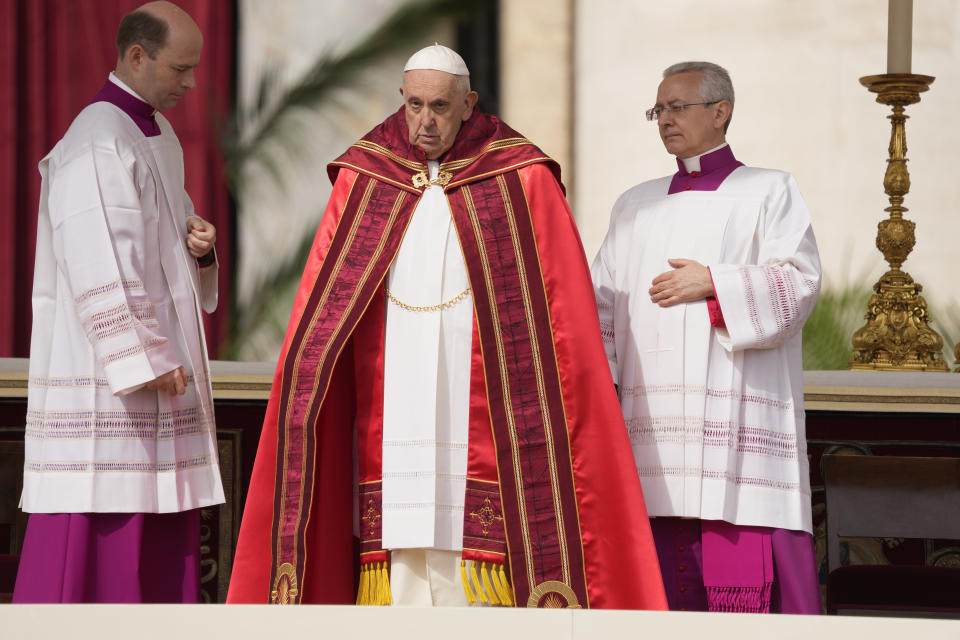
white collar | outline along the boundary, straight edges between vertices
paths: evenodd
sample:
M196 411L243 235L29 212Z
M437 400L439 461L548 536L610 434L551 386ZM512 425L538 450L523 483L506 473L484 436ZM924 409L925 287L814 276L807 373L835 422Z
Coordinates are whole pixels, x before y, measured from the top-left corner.
M700 161L701 157L718 150L728 145L728 142L724 142L719 145L699 155L688 158L680 159L688 173L693 172L699 172L701 169L701 165Z
M112 70L109 74L108 79L114 84L139 100L148 104L150 104L145 99L132 89L117 76ZM153 114L157 113L155 108Z

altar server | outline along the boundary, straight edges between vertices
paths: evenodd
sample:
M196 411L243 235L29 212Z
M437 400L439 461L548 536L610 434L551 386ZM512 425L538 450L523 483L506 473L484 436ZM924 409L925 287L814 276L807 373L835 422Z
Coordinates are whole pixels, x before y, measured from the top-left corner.
M213 312L217 302L216 229L196 215L184 187L183 156L179 141L161 111L171 108L195 85L194 70L200 62L202 35L192 18L169 2L151 2L124 17L117 33L118 63L105 84L40 164L42 184L38 223L22 508L30 514L14 597L14 602L197 602L199 597L200 537L199 509L225 501L218 466L212 395L202 320L202 311Z
M819 256L808 212L793 176L785 172L747 167L735 158L726 138L735 99L729 74L715 63L687 62L668 67L647 118L656 122L665 148L677 158L677 173L632 187L615 202L607 234L592 269L607 357L619 396L646 500L671 609L816 613L820 608L812 536L810 493L803 406L801 329L816 302L821 280Z

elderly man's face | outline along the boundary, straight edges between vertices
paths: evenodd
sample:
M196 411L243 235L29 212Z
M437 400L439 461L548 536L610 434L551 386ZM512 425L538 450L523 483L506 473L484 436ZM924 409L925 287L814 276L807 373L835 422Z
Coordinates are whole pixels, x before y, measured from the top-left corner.
M719 107L721 103L710 105L701 105L685 107L681 113L663 111L657 121L661 138L668 152L680 158L687 158L699 155L724 142L723 124L726 117ZM678 105L689 105L703 102L700 91L702 71L681 73L669 76L663 80L659 86L655 107L672 107Z
M405 101L405 113L410 143L421 148L428 159L437 159L451 147L463 122L470 117L477 100L476 92L463 90L456 76L442 71L417 69L408 71L404 75L404 85L401 91Z
M144 51L139 69L137 90L147 102L160 112L176 105L186 92L196 86L194 70L199 64L203 42L200 32L194 28L176 28L172 23L167 44L157 52L156 59L150 59Z

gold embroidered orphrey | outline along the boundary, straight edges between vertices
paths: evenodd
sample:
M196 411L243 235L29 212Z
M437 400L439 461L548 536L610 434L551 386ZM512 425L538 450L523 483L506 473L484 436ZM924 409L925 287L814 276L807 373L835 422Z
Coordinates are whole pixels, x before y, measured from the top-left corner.
M487 497L480 508L470 512L470 516L477 519L481 525L483 534L488 536L490 525L497 521L502 521L503 517L497 514L493 508L489 497Z
M273 604L289 604L296 601L296 597L298 593L296 572L294 566L290 563L283 563L277 570L277 575L271 595L271 600Z
M374 535L376 523L382 516L377 510L373 499L368 500L367 508L361 518L367 525L369 529L369 535Z
M421 172L413 174L412 179L413 186L419 189L434 185L445 186L451 181L453 174L449 172L443 171L439 171L437 178L430 180L427 171L421 171Z
M537 585L531 592L527 602L527 608L561 608L578 609L582 608L574 592L569 585L559 581L546 581Z

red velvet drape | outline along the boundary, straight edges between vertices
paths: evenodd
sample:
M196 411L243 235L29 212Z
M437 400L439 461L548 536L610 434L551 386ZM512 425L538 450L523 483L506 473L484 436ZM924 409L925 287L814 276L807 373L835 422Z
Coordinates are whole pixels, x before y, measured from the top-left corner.
M116 63L115 34L122 16L142 4L146 0L0 0L0 357L28 357L31 326L31 298L40 180L36 165L64 133L74 117L97 92ZM213 356L225 336L228 316L232 251L232 212L223 176L217 135L230 101L234 46L234 0L175 0L198 24L204 35L204 49L197 75L198 87L166 114L180 138L185 153L186 185L198 214L212 221L218 229L217 251L220 262L220 299L218 311L206 320L208 347Z

